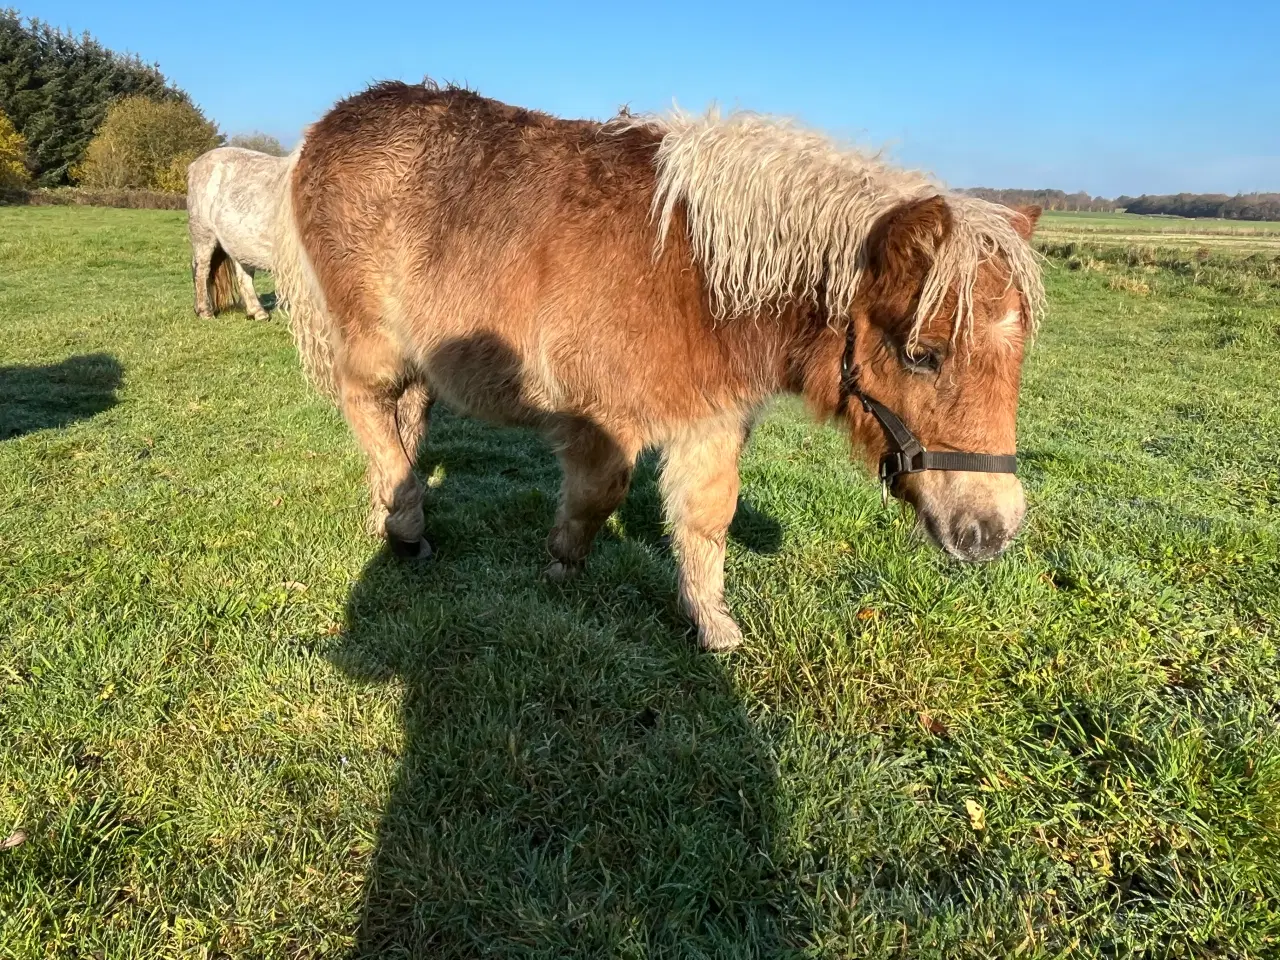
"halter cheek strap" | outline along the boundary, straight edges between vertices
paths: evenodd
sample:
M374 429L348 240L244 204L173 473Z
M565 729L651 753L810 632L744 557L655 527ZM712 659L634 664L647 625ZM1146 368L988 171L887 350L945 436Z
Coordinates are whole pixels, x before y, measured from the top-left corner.
M900 475L933 470L1016 474L1017 458L1011 455L942 451L928 451L897 414L862 391L860 384L860 369L855 360L855 323L851 317L847 327L845 346L841 364L840 387L840 404L842 409L850 396L857 398L865 411L873 415L882 427L888 441L888 449L879 462L879 477L886 491Z

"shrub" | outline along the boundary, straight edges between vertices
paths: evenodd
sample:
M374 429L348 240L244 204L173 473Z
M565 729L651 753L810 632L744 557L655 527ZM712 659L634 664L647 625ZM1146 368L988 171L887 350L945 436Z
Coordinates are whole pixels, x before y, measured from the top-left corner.
M1121 275L1112 277L1108 283L1109 289L1127 292L1139 296L1148 296L1151 292L1150 286L1145 282L1133 277Z
M185 167L196 156L219 145L222 139L213 124L194 106L181 102L156 102L143 97L129 97L110 106L103 125L88 147L83 164L76 170L76 177L83 186L98 189L152 189L181 192L186 188ZM181 169L181 176L175 176L175 169Z
M156 190L172 193L185 193L187 189L187 169L190 164L200 154L190 151L183 151L172 158L167 166L157 173L153 186Z
M27 166L27 144L21 133L17 131L7 115L0 111L0 190L10 191L23 189L29 185L30 178Z
M252 150L274 156L285 156L287 152L277 138L268 134L256 131L251 133L237 134L231 137L228 144L229 146Z

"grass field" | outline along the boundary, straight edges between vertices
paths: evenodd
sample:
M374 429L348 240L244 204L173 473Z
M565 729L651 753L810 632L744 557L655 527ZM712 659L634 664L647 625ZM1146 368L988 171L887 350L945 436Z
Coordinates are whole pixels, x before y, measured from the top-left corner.
M1240 254L1266 253L1280 255L1280 222L1201 219L1109 213L1069 212L1047 212L1041 220L1039 235L1046 240L1084 240L1107 243L1160 245L1178 248L1204 248L1217 252L1234 252Z
M5 958L417 957L1275 957L1280 954L1280 398L1280 289L1261 267L1213 261L1198 269L1070 254L1048 269L1051 310L1027 367L1019 436L1032 511L1020 542L996 565L960 568L925 546L850 461L842 438L781 402L751 440L728 565L729 598L746 631L745 648L724 658L699 654L677 608L650 464L579 582L556 588L538 581L558 483L553 459L534 437L441 414L431 426L429 532L440 555L427 569L398 568L365 537L362 462L337 413L305 388L283 323L193 317L183 214L154 211L0 207L0 955Z

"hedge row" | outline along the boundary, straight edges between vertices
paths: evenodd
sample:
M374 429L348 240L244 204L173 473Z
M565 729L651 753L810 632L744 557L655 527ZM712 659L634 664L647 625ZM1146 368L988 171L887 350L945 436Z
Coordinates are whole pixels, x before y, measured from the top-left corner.
M136 189L97 189L78 187L58 187L7 191L0 194L0 204L9 205L52 206L79 205L139 209L185 210L186 200L185 194Z

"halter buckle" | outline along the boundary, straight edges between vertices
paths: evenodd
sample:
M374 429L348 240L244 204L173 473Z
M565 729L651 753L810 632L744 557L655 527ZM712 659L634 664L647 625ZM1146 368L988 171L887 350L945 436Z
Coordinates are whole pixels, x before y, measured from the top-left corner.
M917 443L909 450L894 450L886 452L881 458L879 466L879 476L883 485L888 486L898 475L918 473L926 470L926 452L923 446Z

